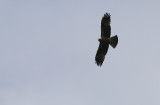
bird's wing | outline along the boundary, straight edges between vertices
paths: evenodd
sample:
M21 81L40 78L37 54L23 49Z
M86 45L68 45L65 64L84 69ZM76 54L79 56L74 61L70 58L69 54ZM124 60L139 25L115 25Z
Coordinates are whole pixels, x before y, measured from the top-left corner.
M111 17L109 16L112 16L108 13L104 14L104 16L102 17L101 24L101 37L105 37L109 38L111 33L111 28L110 24L111 18L110 20Z
M97 65L100 66L102 65L105 58L105 56L108 50L109 46L109 44L100 42L99 47L96 54L95 60Z

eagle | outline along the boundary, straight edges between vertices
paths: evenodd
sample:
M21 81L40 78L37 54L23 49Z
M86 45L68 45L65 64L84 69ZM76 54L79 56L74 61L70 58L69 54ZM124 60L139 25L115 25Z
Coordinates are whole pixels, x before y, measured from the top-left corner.
M101 38L98 39L99 43L100 43L95 57L95 61L98 66L101 66L102 65L105 58L105 56L107 53L109 46L109 45L113 47L114 48L117 46L118 42L118 36L116 35L112 37L110 37L111 35L111 25L110 27L111 19L111 15L108 13L107 13L102 17L101 24Z

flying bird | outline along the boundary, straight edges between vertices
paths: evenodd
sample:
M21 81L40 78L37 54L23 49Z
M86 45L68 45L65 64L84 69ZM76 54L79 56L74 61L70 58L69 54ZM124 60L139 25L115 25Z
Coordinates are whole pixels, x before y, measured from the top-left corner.
M97 65L100 66L102 65L105 58L105 56L107 53L109 46L109 45L113 47L114 48L117 46L118 42L118 36L116 35L112 37L110 37L111 33L111 28L110 24L111 20L111 15L108 13L107 13L102 17L101 24L101 38L98 39L99 43L100 41L99 47L96 54L95 59Z

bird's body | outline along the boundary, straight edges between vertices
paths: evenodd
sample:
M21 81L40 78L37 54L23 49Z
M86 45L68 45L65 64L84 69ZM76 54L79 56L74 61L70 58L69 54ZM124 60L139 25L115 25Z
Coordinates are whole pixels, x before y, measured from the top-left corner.
M118 42L118 38L117 35L116 35L112 37L110 37L111 33L111 29L110 22L111 18L110 20L110 14L106 13L102 18L101 23L101 38L98 39L99 43L100 41L99 47L96 54L95 60L97 65L100 66L102 65L105 58L106 53L107 54L109 46L110 45L114 48L116 47Z

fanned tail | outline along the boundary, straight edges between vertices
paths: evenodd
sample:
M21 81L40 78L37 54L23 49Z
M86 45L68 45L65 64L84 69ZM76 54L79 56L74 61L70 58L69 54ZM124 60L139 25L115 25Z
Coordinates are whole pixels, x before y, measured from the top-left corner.
M116 35L108 39L110 40L109 43L114 49L117 45L118 43L118 36Z

